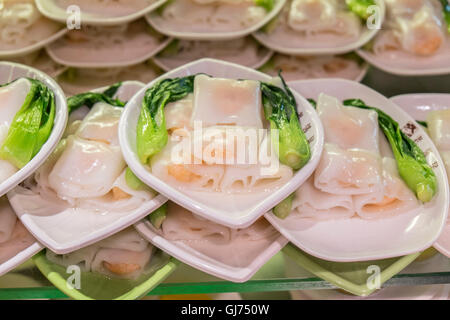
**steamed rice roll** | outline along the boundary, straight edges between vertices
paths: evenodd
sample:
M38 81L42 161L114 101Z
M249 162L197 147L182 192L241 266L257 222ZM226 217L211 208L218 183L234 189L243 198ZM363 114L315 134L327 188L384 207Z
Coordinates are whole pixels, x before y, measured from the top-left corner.
M119 212L135 210L154 197L154 193L151 189L139 190L134 190L128 186L125 177L126 164L118 144L118 123L123 108L116 107L103 102L97 102L88 113L83 115L83 108L76 110L80 115L72 114L72 121L65 136L53 153L28 181L17 195L23 208L34 214L42 212L41 207L47 206L49 213L56 213L69 208L92 210L99 212ZM29 205L37 200L39 205ZM73 120L80 117L84 120Z
M344 195L363 194L381 190L383 186L381 177L382 173L379 140L378 117L375 111L343 106L336 98L320 94L317 105L317 111L324 126L325 136L325 144L320 163L315 172L315 187L325 192Z

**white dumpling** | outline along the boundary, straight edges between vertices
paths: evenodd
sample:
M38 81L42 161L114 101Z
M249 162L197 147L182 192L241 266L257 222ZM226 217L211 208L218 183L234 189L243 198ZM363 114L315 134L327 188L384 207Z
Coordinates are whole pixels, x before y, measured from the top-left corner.
M355 214L352 197L349 195L339 195L327 193L317 189L314 185L314 178L312 175L296 192L292 205L292 209L295 210L293 214L294 217L303 218L310 218L320 220L352 218L351 217Z
M204 75L196 75L194 82L194 106L191 121L192 127L195 121L201 121L203 126L226 125L231 125L262 128L262 114L261 95L259 82L251 80L239 80L218 78L214 78Z
M103 102L98 102L93 106L91 110L82 121L76 133L76 135L84 139L104 142L113 145L118 145L118 125L123 108L113 106Z
M31 88L31 82L25 78L21 78L5 86L0 88L0 127L4 126L9 129L9 125L10 126L16 114L21 108ZM6 136L2 137L5 138Z
M162 232L165 238L169 240L190 242L191 241L210 241L216 243L230 243L232 235L230 228L217 224L194 215L190 211L169 201L166 219L164 219L162 226Z
M186 128L190 127L190 117L192 112L193 106L193 94L189 94L184 98L180 100L167 104L164 109L166 128L169 131L181 128Z
M429 112L427 116L428 132L431 138L435 144L437 148L441 151L450 151L450 109L441 110L433 111Z
M363 150L344 150L335 145L326 143L324 148L320 162L315 172L315 187L327 193L350 195L359 194L365 194L377 191L383 188L382 179L381 159L379 155L374 153Z
M420 205L415 195L408 187L398 174L396 162L393 158L383 158L383 180L384 188L380 195L376 193L371 194L354 196L355 209L359 216L364 219L377 219L391 217L403 213L409 212L420 207Z
M126 166L119 147L110 146L102 142L84 140L75 136L70 136L67 140L67 145L59 159L56 162L48 177L49 184L62 199L93 197L103 196L110 191L116 179Z
M17 218L14 212L9 203L8 199L7 200L6 196L0 198L0 243L5 242L10 239L15 227L17 220Z
M376 112L372 110L368 110L352 107L343 106L339 100L333 97L321 93L317 102L317 112L323 125L325 133L325 142L338 145L341 149L362 149L371 151L377 153L379 152L379 134L378 117Z

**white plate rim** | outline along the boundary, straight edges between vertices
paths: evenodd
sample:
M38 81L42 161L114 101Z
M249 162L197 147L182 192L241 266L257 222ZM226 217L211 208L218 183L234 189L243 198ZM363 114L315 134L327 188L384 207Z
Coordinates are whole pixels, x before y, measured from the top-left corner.
M302 184L312 173L319 162L323 146L323 128L316 113L313 108L306 99L294 91L293 93L304 108L304 112L311 118L312 127L314 131L314 144L311 149L312 156L308 163L299 171L294 176L289 182L275 192L271 196L276 198L269 205L267 198L262 201L245 216L237 218L227 217L223 212L207 206L198 202L155 177L141 164L128 142L128 121L132 108L140 108L141 103L137 101L145 92L149 88L162 79L177 76L192 67L198 65L211 63L223 67L239 69L251 73L269 81L271 77L259 71L239 65L219 60L205 58L200 59L177 68L153 80L138 92L128 101L119 123L119 141L125 160L130 168L139 179L159 192L171 200L200 216L208 220L233 228L244 228L249 226L267 211L295 190L294 184Z

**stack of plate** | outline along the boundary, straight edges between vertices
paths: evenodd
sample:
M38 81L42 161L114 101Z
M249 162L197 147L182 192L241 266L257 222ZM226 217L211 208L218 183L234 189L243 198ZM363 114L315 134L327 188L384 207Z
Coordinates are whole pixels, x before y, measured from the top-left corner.
M274 0L269 7L248 0L238 5L219 0L215 3L192 0L158 0L109 1L20 0L0 8L0 57L12 62L0 62L0 85L22 77L38 78L54 92L56 99L56 114L52 133L42 148L28 164L0 185L0 194L8 196L12 209L5 203L2 210L16 213L22 224L37 241L31 240L18 247L15 254L0 262L0 274L5 273L46 247L47 252L36 255L35 262L52 283L73 298L139 298L162 281L176 268L177 260L217 277L236 282L246 282L269 260L281 250L303 268L353 294L367 296L379 288L370 284L372 266L377 269L379 286L412 263L426 249L433 246L445 256L450 256L450 229L446 222L450 200L446 165L432 140L416 120L424 121L431 110L450 109L450 95L410 95L388 98L359 83L366 74L369 63L387 72L405 75L418 75L448 73L446 54L448 37L426 24L430 39L416 38L421 32L406 28L400 34L396 28L397 19L416 21L390 1L375 1L363 19L352 13L338 1ZM310 147L310 159L301 169L291 170L291 177L275 188L256 192L201 192L193 188L180 188L152 171L152 165L139 157L137 133L148 94L164 79L181 78L203 73L215 78L246 79L272 84L280 69L291 90L303 131ZM424 154L429 167L436 177L434 198L405 212L386 217L365 219L354 214L344 219L306 217L294 206L289 216L280 218L270 210L293 193L298 194L313 178L323 160L323 151L332 140L329 127L314 109L311 99L322 104L325 94L338 100L359 99L389 115ZM66 97L88 92L103 94L116 82L123 82L111 97L127 104L114 123L118 131L118 141L112 142L128 171L123 171L122 180L130 175L147 185L137 196L145 198L140 205L123 209L108 207L109 200L92 198L80 203L76 198L45 198L48 185L39 186L47 166L53 166L65 144L79 134L78 122L94 115L85 105L76 112L67 107ZM112 248L110 244L126 238L132 243L143 241L156 247L145 273L131 279L109 279L99 275L94 266L97 253L106 249L131 250L127 248ZM151 223L147 216L168 202L167 215L193 217L185 221L180 218L171 219L172 225L196 236L173 236ZM192 109L184 116L186 103L197 109L197 77L190 91L194 98L169 101L174 104L172 116L191 118ZM71 263L82 265L81 290L67 287L71 274L67 268ZM260 115L235 113L233 117L240 123L250 123ZM424 0L421 11L430 14L438 9L433 0ZM234 99L234 91L224 91L223 100ZM84 159L72 161L74 173ZM120 175L114 182L112 193L120 182ZM29 185L33 178L41 190ZM129 235L133 225L139 234ZM110 257L101 263L108 265L112 263ZM317 11L307 9L313 2ZM101 177L107 180L108 167ZM329 207L318 209L332 213Z

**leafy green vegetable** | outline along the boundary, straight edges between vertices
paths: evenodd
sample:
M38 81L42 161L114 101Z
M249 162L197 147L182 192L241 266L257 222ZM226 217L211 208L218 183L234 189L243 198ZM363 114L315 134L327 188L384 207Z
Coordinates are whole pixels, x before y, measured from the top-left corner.
M450 34L450 2L449 4L448 0L440 0L441 3L443 7L443 11L444 19L446 23L447 27L447 30Z
M114 96L122 85L122 82L117 82L119 83L116 83L111 86L104 91L103 90L103 94L111 98L115 97Z
M114 99L113 97L122 84L121 82L120 82L113 85L107 89L102 93L98 93L90 92L82 93L71 97L67 99L69 113L83 106L86 106L91 109L93 105L101 101L109 104L114 106L123 107L126 103L118 99Z
M161 151L167 143L168 139L168 134L166 128L165 121L164 108L167 104L181 99L193 91L195 75L185 77L170 79L164 79L160 81L146 91L143 99L142 106L137 126L137 151L140 161L145 164L149 162L150 158Z
M257 6L261 6L262 7L268 12L272 10L274 6L274 0L254 0L254 2Z
M129 167L127 167L126 170L125 175L125 179L128 186L129 187L134 190L148 190L149 187L145 184L133 173Z
M353 12L363 19L366 20L370 15L369 11L368 13L368 8L371 6L376 5L375 1L373 0L346 0L347 7Z
M280 74L280 78L284 89L274 85L262 82L261 83L262 101L265 117L270 123L272 129L278 129L279 133L279 154L278 154L280 162L296 170L300 169L308 162L311 157L311 153L309 143L301 127L297 111L297 106L295 98L283 79Z
M168 204L167 202L151 213L150 214L148 217L148 218L151 223L156 229L160 229L164 220L165 220L167 212Z
M292 208L292 203L295 196L295 193L293 193L290 195L276 206L274 207L273 212L277 217L281 219L285 219L290 213Z
M7 135L0 149L0 158L14 164L17 168L21 168L27 164L39 151L50 135L53 127L56 110L54 94L45 84L38 80L27 78L31 83L30 89L21 108L16 114L12 122ZM9 83L2 86L9 85Z
M397 167L400 175L407 185L416 195L419 200L423 202L430 202L437 190L437 179L431 167L427 164L425 156L422 150L418 147L414 141L401 131L399 124L384 112L376 108L368 106L360 99L350 99L344 101L344 105L377 111L378 117L378 122L380 127L384 133L390 144L394 154L397 163Z

